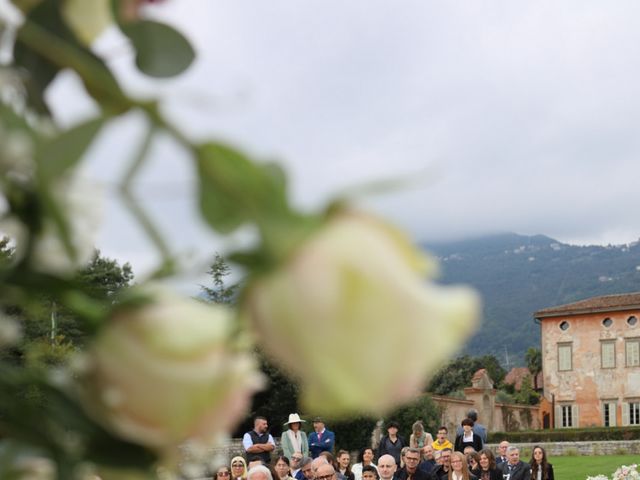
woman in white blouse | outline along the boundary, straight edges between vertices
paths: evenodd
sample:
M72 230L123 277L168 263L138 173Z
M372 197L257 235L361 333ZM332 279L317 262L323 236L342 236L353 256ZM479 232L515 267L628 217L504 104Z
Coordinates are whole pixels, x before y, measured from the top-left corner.
M369 447L365 447L360 451L357 459L358 463L354 464L351 468L351 472L352 472L354 476L354 480L362 480L362 470L364 466L372 465L377 471L377 466L373 463L374 455L373 449Z
M283 432L281 438L281 442L284 456L290 460L294 453L300 453L304 457L309 457L307 434L301 430L301 423L306 421L301 419L297 413L293 413L289 415L288 422L284 423L285 426L289 424L289 429Z

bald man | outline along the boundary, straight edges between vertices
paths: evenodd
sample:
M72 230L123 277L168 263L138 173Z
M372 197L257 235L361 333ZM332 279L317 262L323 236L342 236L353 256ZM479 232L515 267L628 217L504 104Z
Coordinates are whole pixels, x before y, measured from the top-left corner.
M380 457L377 464L378 472L380 476L380 480L392 480L397 469L397 465L395 459L392 455L386 454Z
M315 473L315 480L337 480L336 473L332 465L327 462L323 463L325 464L320 464L317 469Z
M314 458L311 464L314 475L315 475L317 471L321 466L329 463L326 457L324 456L319 456L316 458Z

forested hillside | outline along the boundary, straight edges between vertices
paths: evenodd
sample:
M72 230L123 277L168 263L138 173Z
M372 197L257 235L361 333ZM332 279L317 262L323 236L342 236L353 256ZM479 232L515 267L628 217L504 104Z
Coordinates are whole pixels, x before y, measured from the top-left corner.
M504 363L507 351L511 362L521 362L526 349L531 346L539 347L539 328L533 318L533 313L539 309L600 295L640 291L640 244L636 242L628 245L610 246L575 246L564 244L545 236L525 236L513 234L503 234L483 238L443 244L425 245L426 249L439 257L441 266L441 283L465 283L474 286L482 295L484 303L484 316L481 329L470 341L465 352L472 354L494 354Z

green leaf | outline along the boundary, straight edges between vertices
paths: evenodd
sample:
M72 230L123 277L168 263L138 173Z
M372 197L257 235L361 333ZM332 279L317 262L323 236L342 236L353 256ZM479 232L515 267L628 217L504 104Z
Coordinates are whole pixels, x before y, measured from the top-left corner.
M44 99L44 91L60 70L60 66L50 61L18 38L15 43L13 55L15 64L23 68L28 74L25 81L29 105L40 113L50 113ZM28 15L29 20L41 25L47 25L48 30L61 33L66 31L66 27L58 13L57 1L45 1L36 6Z
M129 37L136 51L136 65L144 73L150 76L162 78L170 77L180 74L190 66L195 57L195 51L187 39L180 33L168 25L148 20L142 20L121 25L123 33Z
M285 222L290 218L291 214L287 204L284 180L279 176L273 175L273 171L251 161L242 153L228 146L217 143L209 143L199 147L196 152L200 186L200 209L206 221L216 230L222 233L229 233L245 222L253 221L259 224Z
M81 44L62 18L60 8L60 0L49 0L41 2L31 10L25 22L17 33L14 51L14 61L16 65L22 67L27 75L26 84L29 94L29 104L41 112L49 113L43 98L44 91L60 70L66 67L74 70L81 78L89 94L106 110L113 113L121 113L129 109L132 103L123 92L114 76L102 60Z
M72 464L83 461L82 455L86 456L86 460L93 461L101 465L116 466L120 468L147 468L156 460L156 456L144 447L119 439L89 417L78 402L62 391L48 383L42 374L0 363L0 425L4 434L32 446L39 447L51 453L58 461ZM64 440L71 437L77 439L77 446L68 445Z
M43 181L48 181L54 178L58 178L67 171L78 163L93 140L102 127L105 121L105 117L100 117L77 126L64 132L48 142L41 144L36 156L39 172Z

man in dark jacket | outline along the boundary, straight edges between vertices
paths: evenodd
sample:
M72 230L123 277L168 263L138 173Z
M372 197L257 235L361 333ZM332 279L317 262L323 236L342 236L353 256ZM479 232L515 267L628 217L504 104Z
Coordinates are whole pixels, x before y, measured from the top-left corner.
M508 475L507 480L531 480L530 465L519 460L519 448L515 446L510 446L507 450L507 455L508 461L500 465L504 477Z
M394 477L394 480L430 480L430 476L417 468L420 461L421 455L420 449L414 448L410 448L406 450L406 452L404 457L405 467L397 471Z
M431 444L426 444L422 449L422 460L419 464L418 468L428 474L430 474L437 466L437 464L434 457L434 453L433 448Z
M437 460L438 464L430 473L431 480L447 480L449 471L451 467L451 459L452 449L446 448L439 452L440 455Z
M387 429L388 435L383 437L378 448L377 458L379 458L386 454L393 456L399 468L401 464L400 459L402 449L408 445L402 437L398 433L399 427L398 423L394 421L390 421L387 425Z

